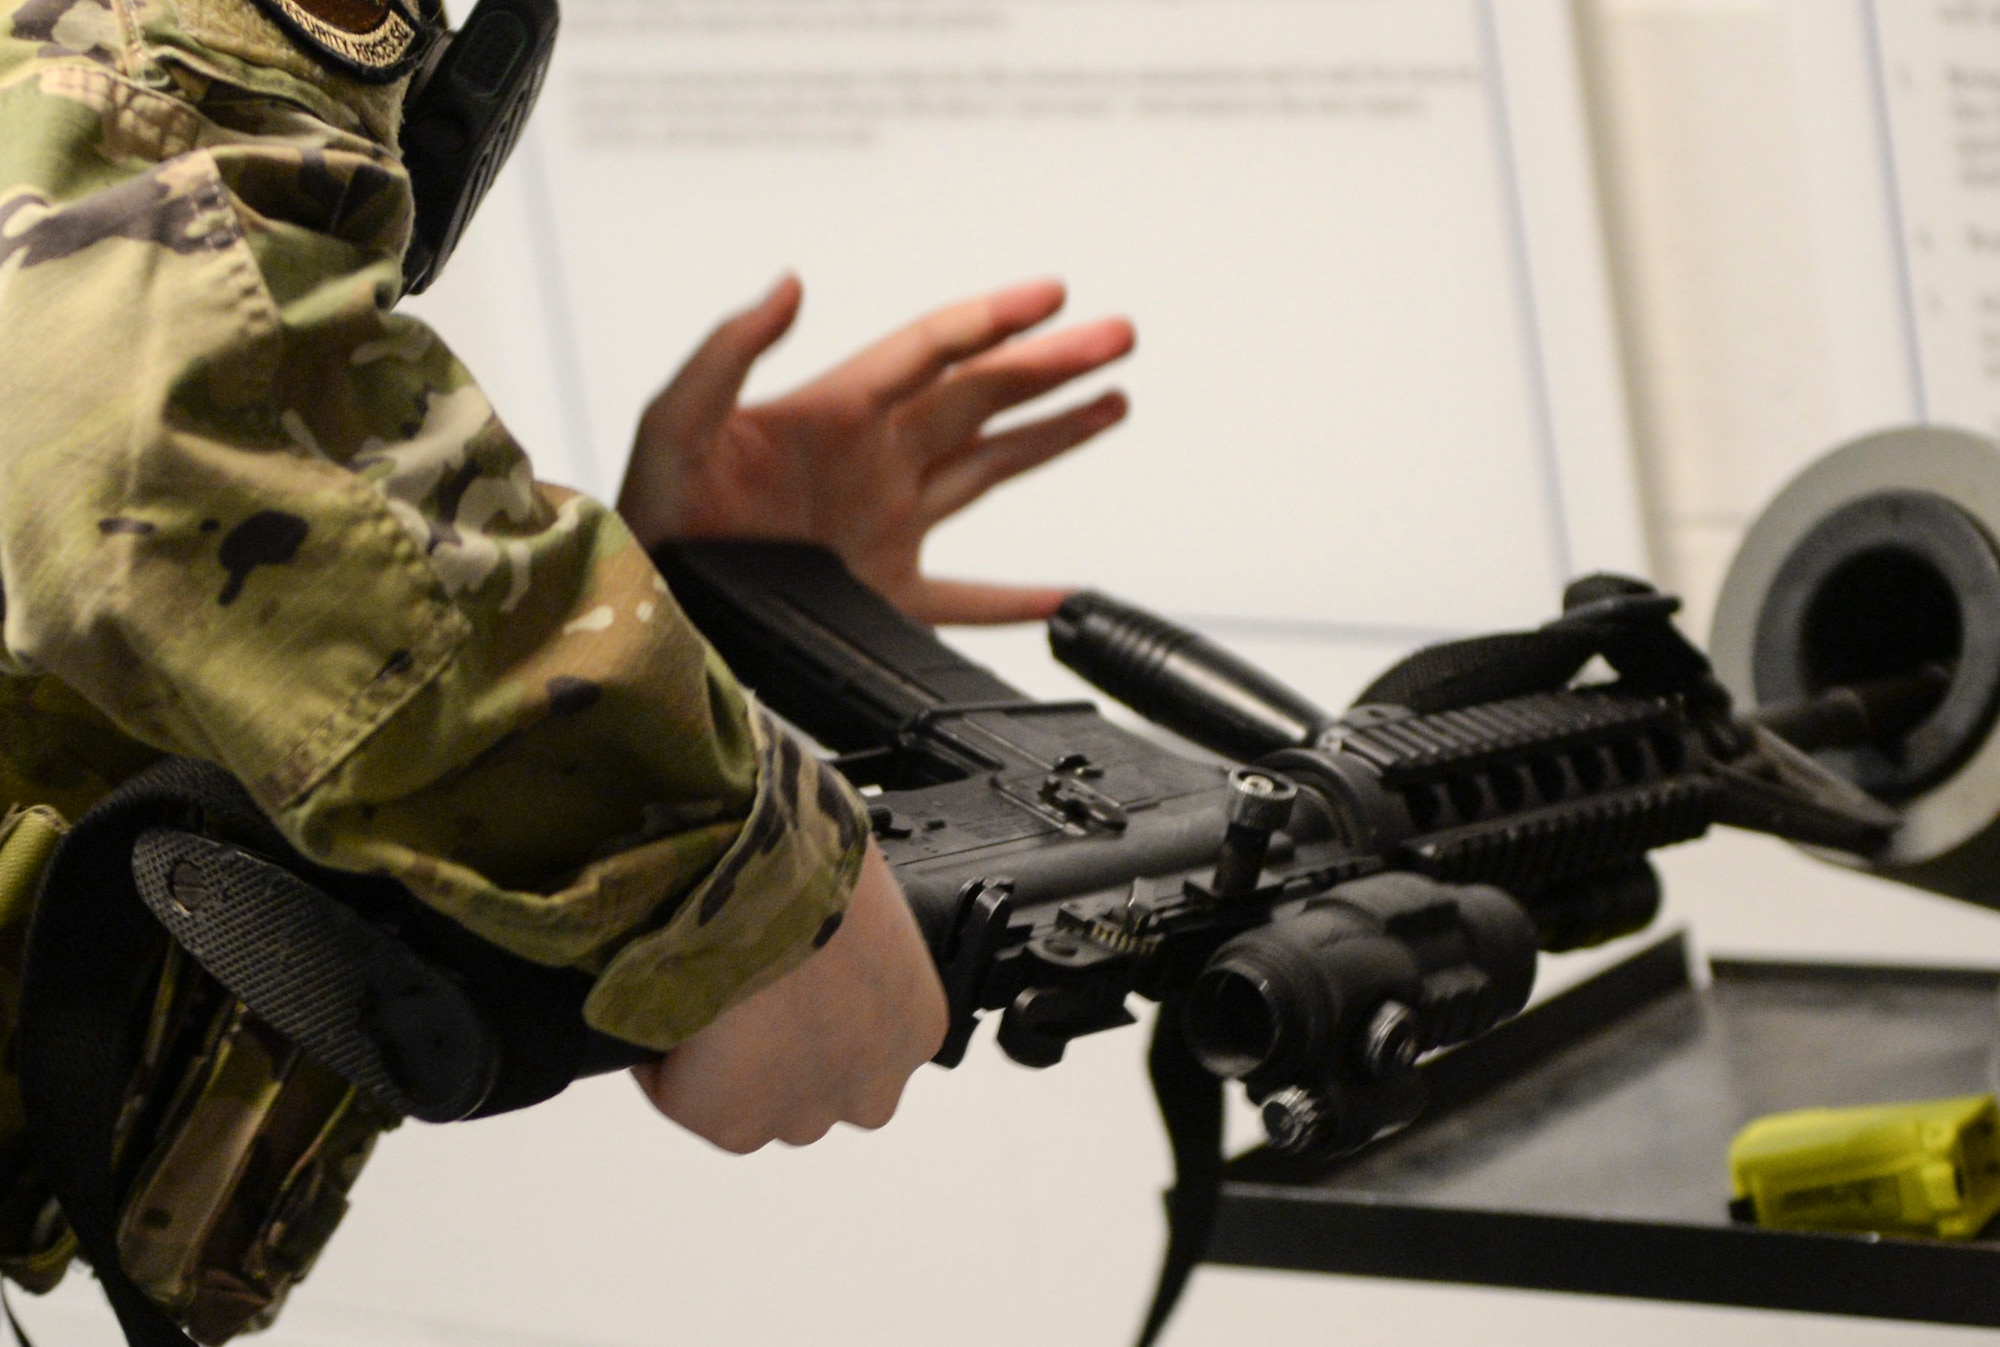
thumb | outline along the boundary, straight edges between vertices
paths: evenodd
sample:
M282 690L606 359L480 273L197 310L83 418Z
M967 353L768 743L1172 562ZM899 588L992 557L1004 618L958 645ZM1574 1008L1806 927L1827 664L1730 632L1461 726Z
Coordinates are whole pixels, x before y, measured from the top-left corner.
M753 364L792 328L803 300L803 285L795 275L787 272L762 299L718 325L679 370L648 411L649 432L667 435L681 444L701 444L718 431L734 409Z

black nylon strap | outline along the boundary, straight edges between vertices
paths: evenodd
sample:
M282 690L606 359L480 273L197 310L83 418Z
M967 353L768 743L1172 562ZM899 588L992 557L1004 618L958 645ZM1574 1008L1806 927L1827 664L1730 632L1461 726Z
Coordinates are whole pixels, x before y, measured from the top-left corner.
M116 1235L126 1179L113 1169L116 1129L139 1059L158 969L170 936L141 895L135 864L165 893L178 875L217 897L216 923L204 926L193 911L167 914L186 925L184 948L267 1022L293 1021L295 1038L333 1068L391 1049L403 1084L455 1073L465 1037L436 1015L441 993L493 1034L502 1051L474 1117L520 1108L552 1096L578 1076L634 1064L650 1054L587 1030L580 1014L589 976L532 964L486 943L423 905L393 880L328 871L294 852L238 783L218 766L171 758L126 784L77 821L50 858L29 930L17 1046L29 1145L134 1347L187 1347L189 1340L122 1271ZM274 916L264 928L240 922L266 900ZM272 964L301 970L301 978L272 977ZM439 1116L463 1117L468 1106L440 1106ZM350 954L364 965L358 971L340 962Z
M131 865L140 896L154 917L200 966L288 1040L391 1111L433 1122L457 1121L476 1111L489 1096L499 1072L499 1044L458 981L417 957L409 947L304 879L290 866L275 864L229 843L179 829L151 828L139 834Z
M1358 704L1388 704L1427 714L1554 690L1567 685L1593 656L1604 656L1629 690L1665 695L1725 696L1714 682L1708 660L1671 623L1680 601L1658 593L1647 583L1616 575L1590 575L1571 584L1565 594L1565 616L1534 630L1494 634L1441 644L1417 651L1387 671L1355 699Z
M17 1047L29 1145L133 1347L188 1347L190 1341L123 1272L115 1234L123 1193L113 1165L115 1130L140 1053L155 972L165 947L165 935L139 902L129 865L133 842L148 825L197 826L205 805L227 812L232 801L215 793L213 779L195 764L170 761L134 780L81 820L59 844L48 867L29 931Z
M1205 1252L1218 1208L1223 1168L1224 1085L1194 1058L1181 1031L1179 1004L1169 1001L1160 1007L1149 1054L1149 1072L1175 1161L1175 1184L1167 1196L1168 1241L1155 1294L1137 1341L1137 1347L1151 1347L1171 1315L1193 1271Z
M1418 651L1391 668L1358 696L1356 704L1385 704L1405 707L1422 715L1562 688L1599 650L1599 643L1591 632L1547 629L1498 634L1442 644Z

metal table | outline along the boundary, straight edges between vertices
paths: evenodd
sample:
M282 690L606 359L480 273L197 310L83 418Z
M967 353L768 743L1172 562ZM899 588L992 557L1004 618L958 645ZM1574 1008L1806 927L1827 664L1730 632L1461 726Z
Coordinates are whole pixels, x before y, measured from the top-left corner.
M1677 935L1534 1009L1493 1034L1429 1063L1432 1106L1418 1126L1336 1165L1307 1171L1260 1150L1231 1163L1206 1262L2000 1328L2000 1241L1948 1242L1770 1231L1730 1223L1726 1153L1731 1136L1754 1116L1792 1108L1887 1102L1993 1091L2000 1030L2000 972L1714 961L1712 986L1691 986L1685 942Z

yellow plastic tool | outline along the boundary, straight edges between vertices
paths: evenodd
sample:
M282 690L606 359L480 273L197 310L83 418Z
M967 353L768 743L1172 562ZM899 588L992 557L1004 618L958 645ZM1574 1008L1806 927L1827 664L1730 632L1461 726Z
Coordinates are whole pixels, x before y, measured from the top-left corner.
M1979 1095L1932 1101L1841 1109L1813 1109L1766 1116L1747 1125L1732 1142L1729 1155L1734 1195L1731 1211L1738 1219L1777 1229L1872 1232L1951 1239L1974 1237L2000 1213L2000 1106L1992 1096Z

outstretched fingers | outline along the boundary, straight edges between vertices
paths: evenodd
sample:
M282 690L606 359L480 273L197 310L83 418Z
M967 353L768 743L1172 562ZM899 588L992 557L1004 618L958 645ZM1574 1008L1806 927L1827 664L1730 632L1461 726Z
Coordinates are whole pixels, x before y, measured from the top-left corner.
M1131 353L1137 341L1133 325L1123 318L1107 318L999 347L953 369L928 392L913 401L905 415L904 436L920 462L937 462L980 447L979 432L986 422L998 414L1031 401L1101 369Z
M975 447L942 463L925 482L919 508L927 527L961 510L998 485L1082 445L1122 421L1129 412L1129 403L1124 393L1113 390L1079 407L979 440Z
M1066 296L1062 284L1052 280L1038 280L944 307L931 313L861 352L816 381L806 392L815 395L833 394L860 400L881 410L925 388L953 365L968 360L1047 320L1062 308Z

